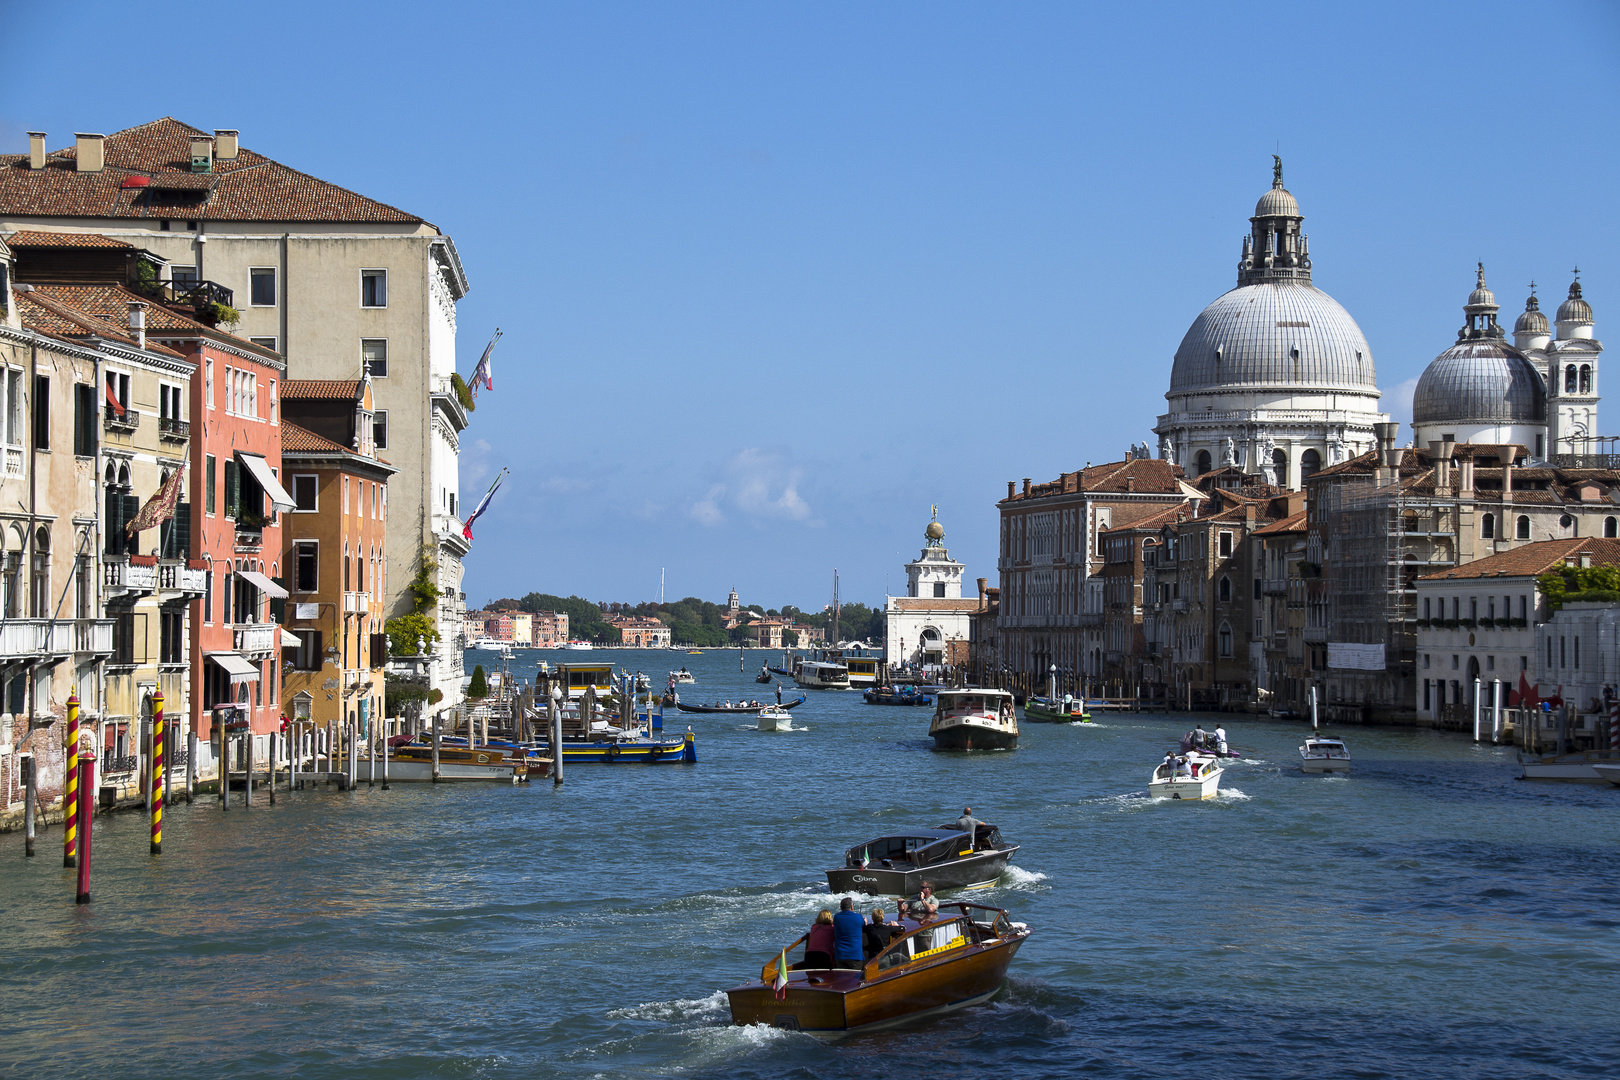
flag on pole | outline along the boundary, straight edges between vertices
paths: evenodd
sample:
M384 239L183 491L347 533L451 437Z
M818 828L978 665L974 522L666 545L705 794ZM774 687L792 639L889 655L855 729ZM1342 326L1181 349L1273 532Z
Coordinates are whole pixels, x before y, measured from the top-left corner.
M154 495L125 526L126 535L131 536L173 518L183 480L185 465L184 458L181 465L177 468Z
M501 484L508 470L503 468L473 512L465 521L463 535L469 541L473 539L472 528L473 523L482 515L490 503L493 496Z
M475 399L480 383L487 389L493 389L491 360L492 352L497 342L503 335L501 330L497 328L481 357L469 381L469 388L472 395Z
M863 849L863 853L860 865L863 870L868 867L870 863L869 850L869 846Z
M785 1000L788 983L788 969L785 958L785 948L779 956L779 964L773 986L777 1000Z

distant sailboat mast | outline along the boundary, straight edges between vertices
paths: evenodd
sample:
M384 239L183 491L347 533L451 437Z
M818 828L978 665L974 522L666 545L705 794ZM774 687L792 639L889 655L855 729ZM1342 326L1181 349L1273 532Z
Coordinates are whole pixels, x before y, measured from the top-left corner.
M835 567L833 577L833 603L832 640L828 643L829 647L836 648L839 640L839 619L840 613L839 580L838 571Z

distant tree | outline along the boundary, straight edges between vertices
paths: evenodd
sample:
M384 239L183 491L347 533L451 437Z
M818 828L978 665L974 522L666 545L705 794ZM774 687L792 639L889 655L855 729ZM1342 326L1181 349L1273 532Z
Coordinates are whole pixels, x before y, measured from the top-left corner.
M793 630L788 629L783 631L782 640L785 647L789 648L793 648L797 646L799 642L799 635Z

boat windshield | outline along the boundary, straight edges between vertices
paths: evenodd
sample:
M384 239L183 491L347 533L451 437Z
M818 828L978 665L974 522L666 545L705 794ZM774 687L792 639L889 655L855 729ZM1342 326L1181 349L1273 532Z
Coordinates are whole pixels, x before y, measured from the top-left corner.
M939 955L968 944L972 940L967 920L959 917L938 920L911 932L905 937L892 943L878 958L877 965L880 971L908 963L912 960Z

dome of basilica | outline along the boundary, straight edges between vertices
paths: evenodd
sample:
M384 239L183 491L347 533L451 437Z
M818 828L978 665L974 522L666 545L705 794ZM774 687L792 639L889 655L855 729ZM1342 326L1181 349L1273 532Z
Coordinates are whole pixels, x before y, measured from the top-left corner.
M1463 340L1438 356L1424 371L1413 394L1412 425L1433 424L1509 424L1542 425L1546 423L1546 396L1541 376L1530 361L1500 339Z
M1378 395L1371 349L1355 320L1333 298L1306 282L1266 282L1240 286L1222 295L1202 311L1184 337L1174 357L1170 389L1172 394L1233 388L1263 388L1327 390L1343 389Z

